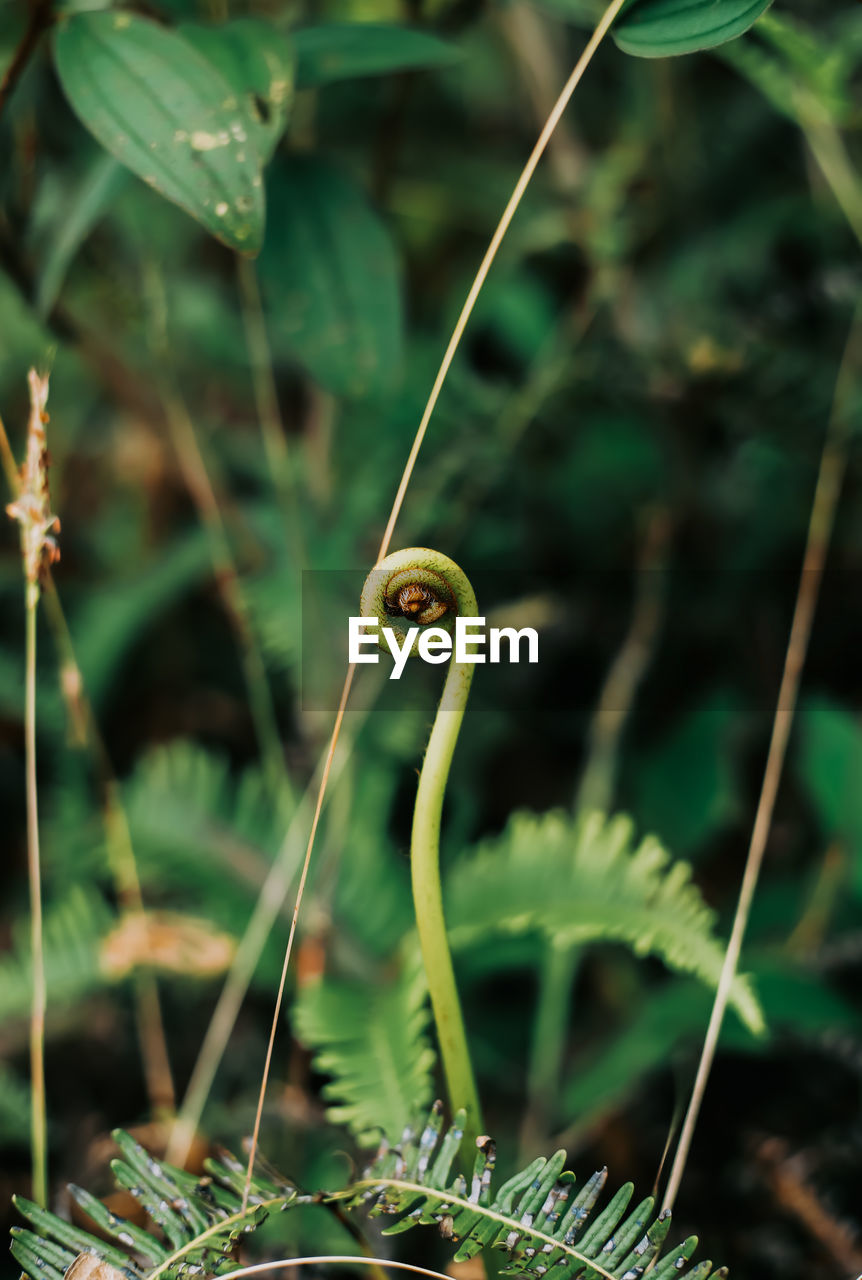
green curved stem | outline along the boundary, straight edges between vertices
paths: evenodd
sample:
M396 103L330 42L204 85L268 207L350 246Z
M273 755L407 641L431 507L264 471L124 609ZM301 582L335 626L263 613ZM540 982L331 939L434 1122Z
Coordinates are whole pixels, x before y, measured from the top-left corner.
M445 925L440 874L439 845L442 809L448 776L471 685L474 664L458 664L452 656L420 774L411 834L411 876L417 928L452 1112L463 1108L467 1115L465 1131L469 1151L481 1128L481 1114ZM429 624L453 632L456 616L477 616L478 608L472 586L463 571L445 555L425 548L411 548L388 555L369 574L362 594L361 611L363 617L377 616L380 626L391 627L402 640L410 626L422 625L417 617L395 617L386 611L385 602L391 598L392 584L423 586L448 607L446 613Z

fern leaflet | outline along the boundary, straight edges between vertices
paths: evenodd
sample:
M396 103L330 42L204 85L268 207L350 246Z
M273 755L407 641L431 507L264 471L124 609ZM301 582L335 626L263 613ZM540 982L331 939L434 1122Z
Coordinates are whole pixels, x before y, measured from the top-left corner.
M44 958L50 1006L67 1006L106 984L107 979L100 969L99 951L102 939L115 919L101 897L76 886L63 898L46 911L44 931ZM24 1020L29 1014L32 996L32 964L28 929L23 922L14 932L14 947L0 958L0 1021Z
M118 1244L101 1240L22 1197L14 1198L17 1208L37 1230L13 1227L11 1252L30 1280L60 1280L77 1257L86 1254L123 1271L128 1280L176 1280L181 1276L222 1274L237 1267L234 1251L239 1240L253 1231L272 1213L307 1201L295 1188L274 1178L256 1176L245 1210L242 1203L246 1167L229 1154L207 1164L208 1176L201 1179L155 1159L128 1134L118 1130L113 1135L124 1157L111 1163L118 1184L133 1195L159 1230L158 1236L113 1214L102 1202L80 1187L69 1187L74 1199L100 1230Z
M302 989L293 1008L295 1030L300 1040L315 1049L315 1069L334 1077L323 1089L323 1096L341 1103L328 1109L329 1120L348 1125L361 1146L378 1144L382 1132L392 1139L401 1133L417 1109L427 1106L432 1096L431 1075L436 1057L426 1035L429 1018L424 977L418 968L410 965L403 975L386 986L326 979Z
M90 1274L92 1267L72 1264L99 1262L118 1273L115 1280L179 1280L183 1277L225 1275L237 1268L236 1247L273 1212L313 1203L343 1201L348 1207L369 1206L372 1214L395 1217L383 1234L399 1234L418 1224L438 1224L443 1235L458 1245L454 1262L469 1260L487 1246L507 1252L506 1273L542 1277L551 1271L558 1280L638 1280L658 1255L670 1228L670 1212L656 1213L651 1196L628 1212L633 1186L623 1185L591 1222L608 1176L604 1169L593 1175L576 1195L574 1174L565 1170L565 1151L539 1158L506 1182L492 1197L491 1183L496 1157L493 1139L480 1138L471 1182L450 1172L463 1140L463 1115L459 1114L446 1133L442 1133L442 1104L435 1104L419 1137L407 1127L398 1146L383 1145L363 1177L342 1191L306 1196L268 1169L253 1179L247 1206L243 1208L244 1166L228 1154L207 1163L208 1176L200 1179L152 1157L124 1131L114 1133L123 1157L112 1164L118 1184L132 1193L156 1227L153 1233L117 1216L81 1187L69 1187L74 1199L108 1240L101 1239L20 1197L14 1203L35 1229L13 1227L12 1253L30 1280L62 1280L66 1274ZM727 1276L724 1268L714 1272L708 1260L688 1267L698 1239L692 1236L653 1267L654 1280L707 1280Z
M481 845L477 852L455 866L446 881L446 916L454 949L474 943L493 931L523 933L533 930L547 933L557 945L575 945L598 939L618 940L631 946L637 954L655 953L673 970L694 975L711 987L717 986L725 947L714 933L714 915L691 880L689 864L674 861L654 836L634 843L632 821L623 815L608 819L596 811L573 819L560 811L538 816L516 813L501 836ZM744 976L735 979L730 1001L747 1027L756 1034L765 1030L761 1008Z
M391 1236L421 1224L437 1224L444 1236L459 1245L453 1262L467 1261L488 1246L507 1253L506 1273L542 1277L550 1273L559 1280L638 1280L658 1253L671 1225L669 1210L654 1216L655 1202L650 1196L627 1213L634 1187L629 1183L620 1188L591 1224L589 1219L604 1189L608 1170L597 1171L575 1196L575 1176L564 1169L566 1153L560 1150L549 1159L540 1157L507 1181L492 1198L491 1181L497 1156L492 1139L480 1138L470 1185L460 1173L450 1181L452 1164L463 1140L463 1114L459 1113L446 1133L442 1134L442 1106L438 1101L432 1109L419 1137L408 1127L399 1146L384 1145L361 1179L336 1198L346 1198L350 1207L369 1206L373 1215L392 1215L396 1219L383 1233ZM698 1241L692 1236L662 1259L651 1273L654 1280L668 1280L684 1274L688 1280L718 1279L727 1275L725 1268L713 1272L710 1260L687 1267Z

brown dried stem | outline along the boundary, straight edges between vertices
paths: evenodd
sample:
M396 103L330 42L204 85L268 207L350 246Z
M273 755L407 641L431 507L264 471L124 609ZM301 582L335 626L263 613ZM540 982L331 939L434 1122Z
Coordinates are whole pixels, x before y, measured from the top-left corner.
M754 893L765 852L789 738L835 515L847 462L850 436L847 403L862 357L862 307L855 315L840 367L815 490L802 569L767 758L737 908L691 1096L668 1181L663 1207L672 1208L679 1190L718 1041L730 991L737 969Z

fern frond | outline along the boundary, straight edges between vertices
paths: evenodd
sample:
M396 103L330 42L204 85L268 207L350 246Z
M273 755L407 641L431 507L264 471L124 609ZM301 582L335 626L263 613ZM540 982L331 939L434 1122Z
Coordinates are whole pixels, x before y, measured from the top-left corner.
M108 907L99 896L78 886L46 911L43 941L45 971L50 1006L66 1006L105 984L106 980L100 969L99 952L101 940L115 920ZM0 1021L26 1018L31 1008L32 969L29 933L23 921L21 927L14 930L13 950L0 957Z
M452 1262L468 1261L487 1246L507 1253L506 1273L541 1277L552 1271L557 1280L639 1280L667 1237L671 1222L669 1210L654 1216L655 1200L649 1196L628 1213L633 1184L622 1186L590 1223L590 1219L604 1189L608 1170L599 1171L575 1194L575 1176L565 1169L566 1152L561 1150L549 1159L540 1157L511 1178L492 1197L491 1182L496 1160L495 1143L487 1137L477 1140L478 1150L469 1187L463 1175L452 1176L452 1165L463 1139L463 1113L458 1114L446 1134L442 1133L442 1105L436 1102L419 1137L408 1127L398 1147L383 1146L361 1179L336 1198L347 1198L349 1207L368 1206L373 1215L393 1215L396 1219L383 1234L397 1234L420 1224L437 1224L444 1236L459 1246ZM692 1236L668 1254L652 1271L653 1280L667 1280L684 1274L691 1280L727 1275L723 1268L713 1273L709 1260L686 1269L698 1241Z
M105 1205L79 1186L69 1187L75 1201L110 1241L101 1240L22 1197L15 1197L15 1205L36 1230L13 1227L11 1252L27 1276L34 1280L61 1280L75 1258L86 1253L123 1271L130 1280L174 1280L193 1273L218 1275L237 1267L233 1252L238 1241L255 1229L272 1213L306 1201L292 1186L257 1176L253 1181L247 1207L242 1206L245 1167L231 1155L207 1163L208 1176L200 1179L154 1158L128 1134L118 1130L113 1135L123 1155L111 1163L117 1183L132 1194L161 1232L159 1237L110 1212Z
M290 816L288 801L275 805L260 769L252 765L235 779L226 760L193 742L179 740L150 752L139 761L123 791L130 828L143 879L163 891L166 885L194 890L197 901L205 903L209 913L224 927L241 927L248 915L247 899L256 895L268 872Z
M284 569L276 569L246 581L244 585L244 597L258 642L267 660L276 669L293 676L299 663L302 639L297 619L301 617L300 602L295 573ZM284 529L280 521L279 528Z
M315 1051L314 1068L334 1078L323 1087L323 1096L338 1103L327 1111L329 1120L349 1126L361 1147L375 1145L383 1134L392 1139L401 1134L417 1109L426 1107L432 1095L432 1078L435 1056L428 1039L427 987L421 971L412 964L397 980L385 986L324 978L319 984L304 986L293 1007L294 1029L301 1042Z
M573 819L560 810L538 817L524 813L514 814L502 835L481 845L477 852L455 865L446 882L446 913L453 949L471 944L492 931L516 933L543 931L558 945L575 945L599 939L618 940L629 944L637 954L655 953L673 970L690 973L712 987L717 985L725 949L714 931L715 916L690 878L690 866L674 860L653 836L634 843L632 822L622 815L608 819L595 811ZM745 977L736 978L730 1000L746 1025L757 1034L765 1029L761 1008Z
M362 1177L344 1190L321 1197L396 1218L383 1234L398 1234L418 1224L438 1224L443 1235L458 1245L454 1261L465 1261L489 1246L507 1253L506 1273L542 1277L551 1269L560 1280L638 1280L659 1252L670 1228L670 1212L656 1213L651 1196L628 1211L634 1187L627 1183L593 1216L605 1186L607 1170L594 1174L575 1195L575 1175L565 1170L565 1151L537 1159L491 1195L496 1146L490 1138L480 1138L471 1183L450 1171L463 1139L463 1114L442 1134L442 1105L436 1102L419 1137L407 1127L398 1146L384 1145ZM304 1196L277 1175L258 1174L252 1182L247 1205L243 1209L244 1165L229 1155L207 1163L208 1176L200 1179L154 1158L123 1131L114 1132L122 1158L111 1162L118 1185L132 1193L155 1226L158 1235L120 1218L87 1191L72 1185L70 1194L108 1240L98 1238L20 1196L14 1203L34 1229L13 1227L11 1251L29 1280L61 1280L81 1255L106 1263L129 1280L179 1280L190 1275L222 1275L236 1269L235 1246L273 1212L319 1202L319 1196ZM687 1268L698 1241L691 1236L654 1267L654 1280L706 1280L727 1275L706 1260Z

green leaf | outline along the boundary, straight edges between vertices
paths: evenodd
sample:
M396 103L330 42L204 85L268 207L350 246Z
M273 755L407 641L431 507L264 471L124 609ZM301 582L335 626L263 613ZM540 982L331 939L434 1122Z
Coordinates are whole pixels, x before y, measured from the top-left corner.
M459 57L458 51L437 37L423 31L391 24L369 23L333 23L322 26L305 28L294 33L294 42L298 57L297 86L302 89L315 87L346 79L449 65Z
M111 202L128 178L128 174L111 155L97 152L97 158L91 166L79 188L63 203L62 214L46 247L45 257L39 273L36 292L36 304L39 315L44 318L49 315L58 297L70 265L76 254L95 226L106 213Z
M61 84L74 111L102 146L158 192L187 211L211 233L233 249L256 254L263 240L264 208L260 159L234 88L212 64L179 35L135 14L114 11L77 14L61 24L56 36L55 61Z
M634 808L641 823L658 834L668 846L688 856L735 814L738 804L738 786L735 772L732 734L739 717L738 700L727 691L718 690L700 703L660 742L646 754L636 773Z
M272 231L260 266L271 317L273 344L303 364L312 376L332 392L352 398L380 395L391 388L400 372L402 353L402 314L398 263L389 233L368 204L363 193L334 164L315 156L291 156L281 173L282 181L272 184L268 217Z
M853 875L856 892L862 894L862 727L855 716L824 699L809 699L800 718L797 767L814 805L824 836L828 839L837 837L846 842L853 859Z
M270 158L285 128L294 90L294 50L288 38L270 23L261 19L245 18L218 25L182 23L177 31L216 67L238 95L248 131L263 162Z
M622 815L609 819L594 811L573 819L562 811L538 816L516 812L500 837L483 843L475 854L456 865L446 880L446 916L454 948L476 943L490 932L543 932L557 946L579 945L599 939L624 941L639 955L656 954L673 970L697 975L709 988L717 985L725 950L714 931L714 915L692 882L688 863L674 861L653 836L634 843L632 822ZM762 1011L745 978L737 976L730 999L747 1026L757 1034L764 1029Z
M580 1063L562 1094L563 1120L584 1127L619 1106L639 1090L650 1089L649 1073L666 1066L678 1049L699 1051L712 1006L712 996L704 987L688 980L677 980L645 996L626 1028L615 1032L599 1050ZM817 1042L824 1033L859 1035L862 1020L856 1010L821 980L785 961L767 959L753 968L758 991L770 1031L788 1031L803 1040ZM719 1047L728 1051L758 1054L770 1051L772 1040L753 1036L735 1016L724 1020Z
M712 48L727 42L742 34L769 8L772 0L633 0L624 9L613 29L614 40L623 52L642 57L661 57L678 55Z
M341 1104L328 1109L329 1120L348 1125L361 1145L377 1145L382 1133L394 1143L419 1107L426 1108L432 1095L432 1078L435 1056L427 1038L428 1016L425 976L412 966L393 983L382 985L325 979L316 985L305 985L293 1007L294 1029L301 1042L315 1051L314 1068L334 1078L323 1089L324 1096Z

